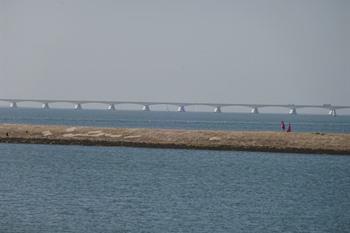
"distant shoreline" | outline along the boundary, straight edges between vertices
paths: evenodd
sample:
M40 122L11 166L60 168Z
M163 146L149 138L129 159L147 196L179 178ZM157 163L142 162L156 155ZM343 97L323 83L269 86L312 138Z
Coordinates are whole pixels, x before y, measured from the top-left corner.
M257 132L245 131L220 131L198 130L153 129L115 128L79 127L64 126L42 125L0 124L0 143L52 144L67 145L102 146L121 146L134 147L157 148L191 149L214 150L250 151L271 152L296 153L321 154L329 154L350 155L350 134L326 133L294 133L262 131Z

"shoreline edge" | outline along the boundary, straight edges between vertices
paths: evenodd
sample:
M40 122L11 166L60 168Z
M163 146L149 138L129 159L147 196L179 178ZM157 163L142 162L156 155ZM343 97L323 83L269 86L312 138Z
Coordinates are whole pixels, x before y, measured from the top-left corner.
M296 153L313 154L327 154L350 155L350 134L330 133L293 133L265 131L223 131L201 130L156 129L140 128L114 128L82 127L47 125L4 124L0 124L0 143L50 144L63 145L104 146L115 146L157 148L187 149L215 150L269 152Z

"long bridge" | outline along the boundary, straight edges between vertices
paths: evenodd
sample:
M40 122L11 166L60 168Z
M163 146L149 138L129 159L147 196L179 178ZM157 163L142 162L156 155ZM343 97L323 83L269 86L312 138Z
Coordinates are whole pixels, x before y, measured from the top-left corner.
M350 106L343 106L327 104L319 105L308 105L286 104L252 104L218 103L206 103L184 102L158 102L136 101L109 101L87 100L59 100L37 99L0 99L1 102L8 102L11 109L12 108L18 108L18 103L28 102L32 102L41 104L43 109L49 109L51 104L61 103L65 103L72 104L73 108L77 110L83 109L83 105L88 104L101 104L106 105L107 109L112 111L116 110L118 105L127 104L131 104L140 105L143 111L151 111L151 106L162 105L169 105L176 106L178 112L185 112L187 106L207 106L212 107L214 112L218 113L222 112L223 108L228 107L246 107L250 109L251 113L258 114L260 108L271 107L277 107L286 108L289 114L297 115L297 109L308 108L315 108L324 109L328 110L329 114L333 116L337 116L337 109L350 109Z

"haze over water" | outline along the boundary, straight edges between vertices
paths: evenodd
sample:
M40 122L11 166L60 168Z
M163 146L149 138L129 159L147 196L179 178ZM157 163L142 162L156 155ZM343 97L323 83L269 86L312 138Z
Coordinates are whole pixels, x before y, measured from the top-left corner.
M106 100L239 103L274 104L322 104L349 105L350 67L350 2L345 0L249 0L217 1L209 0L147 1L43 0L22 1L18 0L0 0L0 98Z

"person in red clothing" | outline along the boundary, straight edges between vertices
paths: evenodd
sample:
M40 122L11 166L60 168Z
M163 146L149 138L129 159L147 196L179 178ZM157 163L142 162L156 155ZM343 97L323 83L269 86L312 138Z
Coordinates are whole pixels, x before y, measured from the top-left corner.
M291 132L292 130L290 122L288 125L287 132Z

